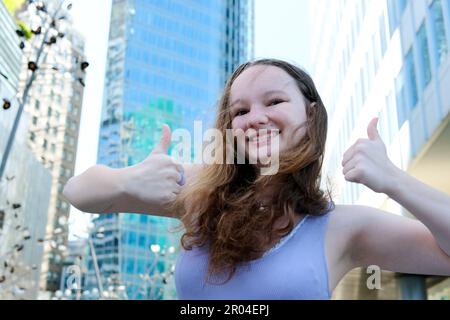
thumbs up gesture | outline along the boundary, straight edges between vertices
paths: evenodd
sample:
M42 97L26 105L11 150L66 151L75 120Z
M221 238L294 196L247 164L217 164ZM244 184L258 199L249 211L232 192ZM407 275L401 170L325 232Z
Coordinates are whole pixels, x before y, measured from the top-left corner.
M342 162L344 179L351 182L361 183L374 191L380 193L389 193L394 187L396 182L395 177L397 173L400 169L395 166L390 160L387 155L387 149L378 132L377 128L378 118L373 118L369 124L367 129L368 139L359 139L344 153Z
M153 150L150 155L159 154L168 154L168 150L170 146L171 142L171 131L169 127L165 124L164 124L162 128L162 134L161 139L159 143Z
M179 193L184 182L184 170L182 165L176 162L168 155L168 151L171 141L171 133L170 129L167 125L163 125L162 130L162 136L159 143L144 161L135 165L125 168L124 180L122 183L124 192L132 201L136 200L148 204L148 208L157 208L163 211L165 206L171 203Z

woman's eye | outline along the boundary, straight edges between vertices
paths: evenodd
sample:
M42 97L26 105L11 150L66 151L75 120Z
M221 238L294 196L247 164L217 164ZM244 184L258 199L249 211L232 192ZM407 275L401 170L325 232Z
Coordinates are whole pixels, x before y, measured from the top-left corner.
M271 100L268 105L269 106L276 105L285 102L284 100L280 99L273 99L275 100ZM247 111L249 110L242 109L235 112L234 116L241 116L249 112Z
M283 100L279 99L276 99L272 100L269 104L269 106L278 104L284 102Z
M235 116L240 116L248 112L246 111L248 110L238 110L235 114Z

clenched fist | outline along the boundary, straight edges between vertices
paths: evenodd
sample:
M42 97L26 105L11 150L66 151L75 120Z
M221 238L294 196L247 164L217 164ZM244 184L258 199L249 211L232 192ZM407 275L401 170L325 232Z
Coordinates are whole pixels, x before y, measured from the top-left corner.
M122 176L122 182L123 192L133 199L146 203L151 207L160 207L171 203L179 193L184 182L184 173L183 166L175 161L168 155L168 151L171 141L171 133L170 129L167 125L163 125L162 130L162 136L159 143L145 160L138 164L124 168L124 173Z
M397 174L400 169L393 164L388 157L386 147L379 134L377 128L378 118L374 118L369 124L367 129L368 139L358 139L344 154L342 163L344 176L347 181L361 183L374 191L380 193L388 193L391 189L395 187Z

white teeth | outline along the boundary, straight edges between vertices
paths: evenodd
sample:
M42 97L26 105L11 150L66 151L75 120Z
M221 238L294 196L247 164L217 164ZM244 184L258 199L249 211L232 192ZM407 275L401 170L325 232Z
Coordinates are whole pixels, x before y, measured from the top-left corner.
M281 133L278 131L273 131L269 134L265 134L260 136L256 135L255 135L249 138L250 141L253 142L262 141L266 141L275 137Z

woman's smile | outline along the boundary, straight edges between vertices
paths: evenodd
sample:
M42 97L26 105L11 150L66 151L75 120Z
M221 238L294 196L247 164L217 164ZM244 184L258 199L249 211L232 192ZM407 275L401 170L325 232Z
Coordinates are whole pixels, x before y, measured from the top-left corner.
M268 144L271 144L273 138L280 135L280 131L276 130L271 130L271 131L263 133L260 136L259 132L250 137L249 136L249 141L250 145L255 145L258 147Z

